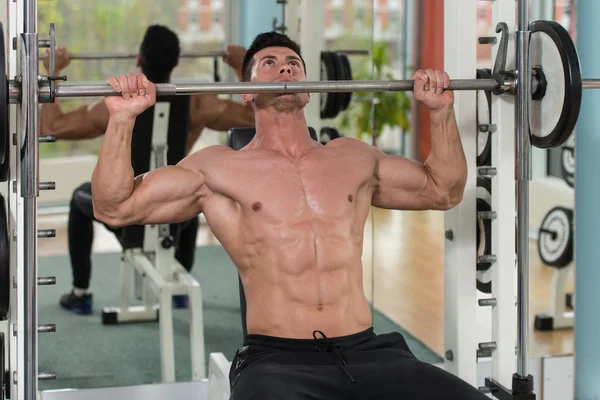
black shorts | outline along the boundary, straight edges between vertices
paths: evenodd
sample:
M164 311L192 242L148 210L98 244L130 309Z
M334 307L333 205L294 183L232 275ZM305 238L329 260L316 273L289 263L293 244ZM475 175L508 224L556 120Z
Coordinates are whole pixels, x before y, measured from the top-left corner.
M243 347L236 352L230 372L231 400L271 400L322 399L326 400L345 399L373 399L416 400L443 399L484 400L489 398L472 386L453 375L434 365L417 360L409 349L402 335L398 333L376 335L371 328L362 332L344 337L328 338L315 330L315 339L289 339L258 335L247 335Z

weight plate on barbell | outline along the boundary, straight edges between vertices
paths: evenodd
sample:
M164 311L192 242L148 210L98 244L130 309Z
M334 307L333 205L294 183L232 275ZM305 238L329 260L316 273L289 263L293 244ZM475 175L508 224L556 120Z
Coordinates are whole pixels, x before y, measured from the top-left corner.
M476 235L477 257L485 255L489 255L492 253L491 230L491 220L481 218L477 214L476 223ZM476 202L477 212L484 211L491 211L491 179L478 176L477 183L476 194L477 198ZM491 293L491 263L483 262L477 262L476 270L476 286L478 290L484 293Z
M335 69L335 80L346 80L345 70L343 62L340 57L339 53L329 52L331 59L334 63ZM347 100L349 93L343 93L329 93L329 95L336 97L336 107L334 112L331 118L337 117L342 110Z
M320 114L322 119L328 119L336 117L338 106L338 96L334 93L320 93L320 100L321 110ZM336 71L336 64L330 52L323 51L321 54L321 81L337 80Z
M333 140L341 137L341 136L336 128L332 127L322 127L320 132L320 136L319 139L320 143L324 145Z
M342 80L349 81L353 80L352 75L351 65L349 60L346 54L340 52L336 53L336 54L341 63L343 76L338 79ZM341 106L341 111L347 110L351 102L352 96L352 92L345 93L339 93L343 99Z
M557 206L549 211L543 220L539 230L538 239L538 253L541 259L546 265L558 268L563 268L570 264L573 259L573 211L567 208L561 206Z
M477 166L486 166L490 165L491 159L491 135L489 130L481 132L480 125L489 125L492 123L491 114L491 92L489 91L478 90L476 93L477 101L477 122L476 120L477 126ZM487 69L478 69L476 75L477 79L491 79L492 77L491 70Z
M529 121L532 144L539 148L546 148L557 147L566 141L573 130L578 118L582 96L582 82L580 66L577 52L568 31L558 23L554 21L535 21L530 24L530 62L531 68L539 68L543 74L547 83L545 95L539 100L530 100L529 105Z
M5 199L1 193L0 195L0 321L6 320L8 316L10 297L10 255L8 225L8 218Z
M4 380L6 372L5 369L6 367L5 362L6 364L5 348L4 337L5 339L4 333L0 333L0 399L6 399L5 388L6 381Z
M563 178L567 184L571 187L575 187L575 137L572 135L565 144L562 149L561 158L561 170Z
M9 150L8 142L9 130L9 105L8 84L6 68L4 33L2 22L0 24L0 98L4 103L0 105L0 163L5 163L7 158L6 155Z

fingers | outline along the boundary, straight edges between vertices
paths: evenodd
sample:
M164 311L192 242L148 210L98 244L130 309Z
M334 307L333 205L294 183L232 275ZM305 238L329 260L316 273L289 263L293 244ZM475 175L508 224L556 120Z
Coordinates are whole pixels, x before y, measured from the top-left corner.
M417 92L424 91L440 94L449 87L450 81L449 75L444 71L429 69L424 70L420 69L414 73L413 78L415 82L413 91Z
M120 87L120 91L122 95L123 98L128 99L131 97L128 80L128 76L123 74L122 74L118 76L117 81L118 79L118 84Z
M112 76L108 78L108 83L112 88L118 92L121 92L121 87L119 83L118 79L113 76Z
M229 61L233 55L235 47L232 45L228 45L225 49L223 58L224 58L225 61Z
M137 97L138 95L137 76L133 73L129 73L127 76L127 80L130 93L131 97Z
M437 90L437 82L436 75L435 71L431 69L426 69L425 72L428 78L428 82L425 86L425 90L429 90L430 92L435 93Z
M153 86L152 84L143 73L131 73L126 75L122 74L117 77L112 76L108 78L107 83L115 90L120 93L124 99L134 98L133 97L150 95L152 98L154 95Z
M441 94L443 92L444 88L444 76L442 71L438 70L434 71L436 83L436 92L437 94Z
M137 92L139 96L144 96L147 94L148 90L148 81L143 73L138 73L136 76L137 82L137 86L138 90Z
M428 79L427 74L425 74L424 70L420 69L413 74L412 80L413 79L414 80L413 93L419 93L425 90L425 86L428 82Z

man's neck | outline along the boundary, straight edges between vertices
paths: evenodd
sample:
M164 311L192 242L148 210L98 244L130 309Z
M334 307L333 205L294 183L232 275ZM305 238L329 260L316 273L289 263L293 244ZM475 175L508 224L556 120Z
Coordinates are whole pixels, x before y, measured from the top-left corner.
M306 154L306 151L314 146L314 141L311 140L303 110L300 110L293 113L280 113L273 110L261 110L256 112L255 116L256 134L253 140L255 144L255 148L267 149L276 151L294 158L299 158Z

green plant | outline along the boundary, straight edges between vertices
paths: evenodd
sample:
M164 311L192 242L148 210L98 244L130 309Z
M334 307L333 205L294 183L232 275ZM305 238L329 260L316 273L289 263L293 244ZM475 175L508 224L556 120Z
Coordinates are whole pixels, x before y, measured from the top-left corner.
M338 122L345 136L361 137L366 134L375 141L385 127L393 128L398 127L406 132L410 127L411 100L405 92L379 92L361 96L355 93L349 109L338 116ZM374 42L371 60L363 61L353 68L353 80L391 80L396 79L391 72L392 65L389 54L387 42Z

